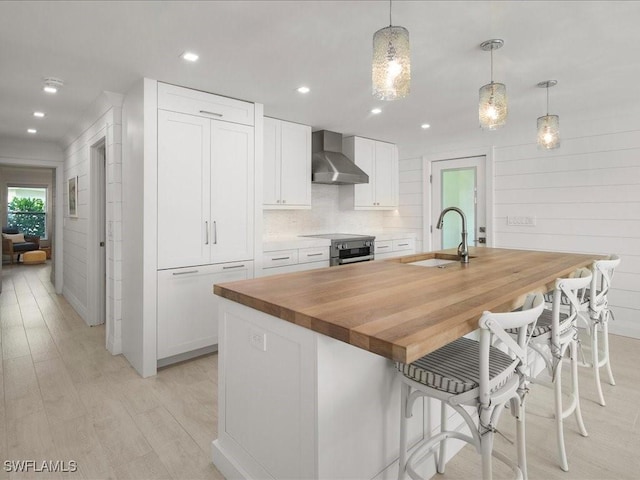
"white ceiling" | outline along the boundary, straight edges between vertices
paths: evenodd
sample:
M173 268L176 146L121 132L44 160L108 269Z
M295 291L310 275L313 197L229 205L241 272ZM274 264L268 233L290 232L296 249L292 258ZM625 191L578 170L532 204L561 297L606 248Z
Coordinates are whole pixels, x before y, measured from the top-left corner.
M210 2L168 1L0 2L0 136L59 141L102 91L126 93L135 81L143 76L264 104L266 115L308 124L315 128L397 142L405 152L424 152L428 145L477 133L477 88L490 81L490 54L478 48L482 40L504 38L505 46L494 53L494 80L507 84L510 106L508 125L500 131L508 136L510 125L535 124L535 118L546 113L544 91L535 87L540 80L557 79L559 85L550 90L551 112L562 118L595 117L601 108L623 108L640 99L640 2L634 1L424 1L393 1L393 22L410 30L412 57L412 91L408 98L392 102L377 101L371 96L370 73L372 34L389 23L388 1L256 1ZM42 93L42 79L50 75L65 80L64 88L55 97ZM187 49L201 54L197 64L188 64L178 57ZM295 91L303 83L313 89L306 97ZM36 119L31 115L36 109L47 112L46 119ZM374 117L369 111L375 106L383 107L383 113ZM35 136L26 133L28 126L39 129ZM425 121L433 126L429 131L419 128Z

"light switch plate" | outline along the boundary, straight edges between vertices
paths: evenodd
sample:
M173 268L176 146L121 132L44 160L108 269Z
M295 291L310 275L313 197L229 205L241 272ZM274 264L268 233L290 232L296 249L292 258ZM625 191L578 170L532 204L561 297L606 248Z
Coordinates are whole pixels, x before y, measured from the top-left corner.
M536 216L507 216L507 225L512 226L536 226Z

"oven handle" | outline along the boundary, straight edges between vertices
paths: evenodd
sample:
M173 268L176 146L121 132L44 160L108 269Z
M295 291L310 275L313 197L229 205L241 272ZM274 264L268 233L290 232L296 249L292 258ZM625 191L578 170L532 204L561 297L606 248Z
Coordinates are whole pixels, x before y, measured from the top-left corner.
M374 255L369 255L365 256L362 256L350 258L343 259L339 259L338 261L340 265L345 264L361 262L372 260L374 259Z

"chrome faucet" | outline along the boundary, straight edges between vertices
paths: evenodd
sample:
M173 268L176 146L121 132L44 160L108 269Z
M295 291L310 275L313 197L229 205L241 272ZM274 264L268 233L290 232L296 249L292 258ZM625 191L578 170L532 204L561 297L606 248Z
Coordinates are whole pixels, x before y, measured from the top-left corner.
M443 220L446 213L450 211L454 211L458 213L461 217L462 221L462 230L461 234L462 238L462 241L459 245L457 251L460 258L461 263L469 263L469 251L467 241L466 219L465 215L462 210L456 207L448 207L443 210L440 215L437 224L437 229L442 229L443 224Z

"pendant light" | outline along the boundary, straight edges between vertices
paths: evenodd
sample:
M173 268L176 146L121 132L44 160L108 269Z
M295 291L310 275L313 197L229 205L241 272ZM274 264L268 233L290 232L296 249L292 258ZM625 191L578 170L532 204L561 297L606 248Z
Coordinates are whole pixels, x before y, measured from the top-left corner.
M501 83L495 83L493 80L493 50L499 49L504 45L504 41L500 39L493 39L483 42L480 46L482 50L491 52L491 83L482 86L479 90L479 121L480 125L483 129L494 130L504 125L508 114L507 105L506 86Z
M389 4L389 26L376 31L373 38L372 83L372 93L377 99L390 101L406 97L410 91L410 56L409 33L406 28L399 26L392 26L391 15L391 0Z
M543 82L538 83L537 86L541 88L546 88L547 108L547 114L538 118L537 121L537 142L539 147L546 149L560 148L559 115L549 115L549 88L555 86L558 82L555 80L548 80Z

